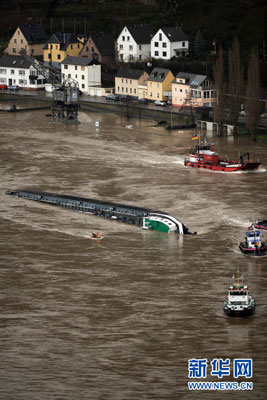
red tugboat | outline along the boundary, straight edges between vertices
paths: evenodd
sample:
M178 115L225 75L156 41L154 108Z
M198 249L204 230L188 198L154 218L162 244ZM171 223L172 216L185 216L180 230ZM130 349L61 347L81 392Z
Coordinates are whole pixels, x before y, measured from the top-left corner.
M199 168L216 171L227 172L234 172L242 170L254 170L258 168L261 164L259 161L255 162L249 160L249 153L242 154L238 161L231 161L226 158L224 159L219 158L218 153L213 149L213 145L198 143L195 148L190 150L190 156L185 158L184 165L190 167ZM200 139L196 136L191 139ZM247 156L247 160L245 162L244 157Z

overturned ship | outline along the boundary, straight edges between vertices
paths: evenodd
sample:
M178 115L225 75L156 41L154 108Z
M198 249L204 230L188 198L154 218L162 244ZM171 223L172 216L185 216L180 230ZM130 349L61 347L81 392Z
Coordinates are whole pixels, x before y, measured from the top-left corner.
M36 201L67 208L74 210L120 221L140 226L145 229L151 229L168 233L185 234L191 234L188 228L180 221L175 217L165 212L134 206L86 198L31 190L9 190L5 193L8 195L13 195L25 199Z

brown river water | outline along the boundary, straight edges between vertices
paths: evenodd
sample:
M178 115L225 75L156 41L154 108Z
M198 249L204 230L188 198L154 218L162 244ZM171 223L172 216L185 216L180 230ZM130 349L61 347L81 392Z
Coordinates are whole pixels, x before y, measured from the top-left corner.
M239 152L251 151L251 158L259 158L263 164L258 172L226 174L185 168L182 162L192 143L192 131L167 131L162 127L155 127L153 121L126 121L113 114L80 113L78 126L53 124L43 111L20 113L2 113L0 129L1 180L0 203L0 400L86 400L131 400L214 399L267 399L267 258L241 255L238 246L253 218L267 218L267 139L260 138L255 144L250 137L213 138L211 133L207 134L222 154L236 160ZM163 210L176 216L198 235L181 236L143 230L139 227L5 195L7 189L26 188L107 200ZM253 359L253 377L234 379L232 374L221 379L209 375L199 381L253 381L253 391L189 391L188 360L193 358L211 361L216 358L225 359ZM246 319L226 317L223 312L223 300L238 268L257 302L256 314ZM99 231L105 238L100 242L88 239L93 231ZM99 120L99 129L94 125Z

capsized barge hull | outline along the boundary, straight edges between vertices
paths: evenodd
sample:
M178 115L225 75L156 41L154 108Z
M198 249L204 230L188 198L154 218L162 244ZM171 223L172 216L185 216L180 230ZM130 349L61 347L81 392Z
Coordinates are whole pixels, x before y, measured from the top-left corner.
M175 217L165 212L157 211L151 209L99 200L87 198L52 193L33 190L8 190L5 194L15 196L21 198L45 203L95 215L141 226L145 229L153 229L168 233L187 234L191 234L188 228L179 220Z

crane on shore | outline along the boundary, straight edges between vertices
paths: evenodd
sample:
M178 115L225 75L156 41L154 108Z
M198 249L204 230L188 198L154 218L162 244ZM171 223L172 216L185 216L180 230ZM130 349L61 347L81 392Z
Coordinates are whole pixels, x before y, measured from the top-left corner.
M53 88L53 98L51 108L52 121L58 121L66 123L78 123L79 95L79 86L77 81L71 78L57 69L50 66L46 66L32 56L26 55L25 51L21 51L20 53L22 57L28 60L36 70L39 75L43 76L47 83L51 84Z

